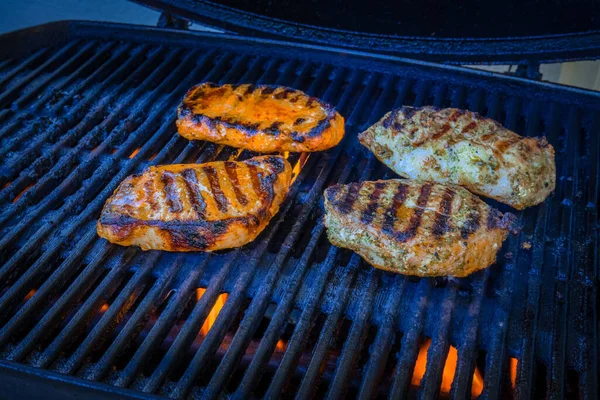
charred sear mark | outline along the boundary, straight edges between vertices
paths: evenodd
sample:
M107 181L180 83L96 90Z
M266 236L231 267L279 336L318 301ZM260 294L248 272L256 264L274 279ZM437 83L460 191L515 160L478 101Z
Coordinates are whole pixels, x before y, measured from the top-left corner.
M290 88L287 88L283 90L276 94L275 94L274 98L279 100L284 99L286 99L291 93L295 92L295 90Z
M385 182L377 182L374 186L374 190L369 196L369 202L366 208L363 212L361 216L361 222L367 224L371 223L377 210L378 206L379 199L385 187Z
M279 127L284 123L280 121L275 121L267 128L263 131L267 134L276 135L280 134L279 133Z
M144 186L145 197L146 201L150 204L151 209L154 211L158 211L159 209L159 204L155 201L154 200L154 195L155 191L153 179L149 179L144 182Z
M305 118L299 117L301 118L297 118L293 124L294 125L296 126L302 124L305 120Z
M421 108L417 108L408 106L404 106L401 108L401 112L403 113L405 119L408 120L412 118L420 109Z
M311 137L317 137L322 135L323 131L329 128L331 123L331 119L334 119L334 115L333 114L326 117L319 121L319 122L314 128L310 130L307 136Z
M164 186L164 190L166 197L167 203L169 207L169 211L175 213L181 212L183 209L182 204L177 192L177 188L176 184L175 177L172 173L168 172L163 172L160 177L162 182Z
M449 221L452 206L452 202L455 195L454 190L447 188L442 196L442 197L438 211L436 214L432 231L435 236L439 237L443 235L450 230Z
M261 92L263 96L264 95L268 95L272 94L275 90L275 89L276 88L267 86L268 87L264 87Z
M189 195L191 204L194 210L198 213L199 217L203 217L206 208L206 204L202 196L200 191L196 173L193 169L184 169L182 173L183 178L188 190Z
M474 233L479 229L481 221L481 214L479 208L475 209L468 214L463 226L461 229L461 239L468 239L469 236Z
M280 174L285 168L285 164L284 160L280 157L276 157L272 156L268 158L264 161L274 167L273 172L273 173L278 174Z
M335 205L339 205L336 201L336 199L338 195L343 187L344 186L337 184L339 185L334 185L326 189L325 194L328 201Z
M225 162L225 169L228 176L232 184L233 189L237 200L241 205L247 205L248 201L245 195L241 192L240 187L238 176L238 168L236 163L232 162Z
M463 133L465 133L471 131L477 127L477 123L473 122L470 122L470 123L463 127L461 131Z
M171 238L171 242L175 248L192 248L200 250L204 250L214 243L214 240L210 240L212 235L201 234L196 227L181 225L167 230Z
M245 95L249 95L253 93L256 89L256 86L252 84L248 86L244 94Z
M425 184L421 186L420 193L416 203L416 207L413 214L410 219L408 227L403 231L393 233L396 240L400 242L405 242L415 237L418 229L421 225L422 217L430 195L432 184Z
M228 202L227 198L224 194L220 186L218 176L216 171L214 167L208 166L204 166L203 170L207 177L209 182L210 187L218 209L222 212L227 212Z
M435 133L432 135L432 139L437 139L444 135L449 129L450 131L450 125L446 123Z
M400 182L392 199L392 203L384 213L384 220L382 226L382 230L385 234L389 235L393 235L395 233L394 228L394 224L398 211L404 203L406 199L408 190L408 186Z
M397 115L397 111L399 110L394 110L389 112L383 121L382 126L387 129L390 128L390 127L394 121Z
M490 208L488 213L487 224L487 229L490 230L500 227L500 222L502 218L502 213L498 210L494 208Z
M457 109L452 112L452 113L448 118L449 121L451 122L455 122L459 117L463 116L466 112L466 110L458 109Z
M318 101L315 97L309 97L306 103L306 106L309 108L313 108L314 104L314 103Z
M351 212L356 201L357 200L359 191L361 187L361 183L350 183L348 186L348 191L345 198L340 202L339 209L342 213L347 214Z
M304 136L301 134L297 132L294 131L289 134L294 142L302 143L306 140Z

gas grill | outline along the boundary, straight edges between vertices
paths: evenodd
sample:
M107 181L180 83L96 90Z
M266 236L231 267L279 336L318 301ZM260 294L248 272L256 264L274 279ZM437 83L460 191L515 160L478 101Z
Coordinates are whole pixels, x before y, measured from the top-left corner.
M324 398L466 398L598 398L598 281L600 153L600 97L598 93L520 78L351 50L228 35L90 22L59 22L0 36L0 386L2 393L51 398L100 398L110 395L125 398ZM490 117L524 136L546 136L556 149L557 189L544 204L517 213L523 231L507 240L494 266L463 279L415 278L375 270L351 252L329 245L321 218L323 190L332 184L395 176L357 143L356 134L378 120L385 112L402 105L466 108ZM151 165L248 158L251 153L208 143L187 141L175 133L176 108L187 88L200 81L288 85L333 103L346 119L346 136L342 144L324 153L289 155L296 177L285 204L257 240L241 249L211 253L169 253L114 246L96 235L95 222L105 201L124 178ZM494 203L502 212L510 209Z

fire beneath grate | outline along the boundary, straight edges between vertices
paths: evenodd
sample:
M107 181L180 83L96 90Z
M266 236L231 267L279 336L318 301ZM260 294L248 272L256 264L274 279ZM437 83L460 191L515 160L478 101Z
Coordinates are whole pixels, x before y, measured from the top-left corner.
M108 30L94 28L69 38L64 43L0 62L0 289L0 367L9 369L13 363L144 393L178 398L319 397L339 398L402 397L596 397L598 393L597 320L598 288L598 202L600 98L584 92L453 69L286 46L269 45L183 34L167 38L146 31L133 42L110 40ZM323 190L330 184L394 176L356 143L356 134L379 119L388 110L404 104L465 107L491 117L523 135L546 135L557 151L558 185L555 193L545 204L518 213L524 231L508 240L495 265L466 279L416 279L373 270L354 254L329 245L321 219ZM324 153L286 155L294 167L294 185L281 211L256 241L242 249L212 253L173 254L113 246L97 237L94 226L102 205L123 178L150 165L250 158L250 152L199 142L189 142L175 134L175 108L189 86L202 81L290 85L334 104L346 118L347 135L342 145Z

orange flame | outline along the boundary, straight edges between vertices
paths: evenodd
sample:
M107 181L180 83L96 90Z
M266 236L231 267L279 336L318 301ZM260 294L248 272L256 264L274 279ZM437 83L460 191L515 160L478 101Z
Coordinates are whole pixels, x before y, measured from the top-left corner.
M139 146L138 148L137 148L129 155L129 159L131 159L135 157L138 153L140 150Z
M277 341L276 347L277 351L284 352L287 346L287 342L281 339Z
M516 388L516 380L517 372L518 360L515 358L510 358L510 377L512 388Z
M241 155L244 150L243 148L239 148L237 152L234 154L230 155L228 161L233 161L237 160L240 155Z
M148 161L152 161L158 154L159 153L157 153L153 154L149 159L148 157Z
M482 393L484 385L484 382L483 377L481 373L477 367L475 367L472 383L472 390L471 388L472 397L478 397Z
M454 346L450 346L443 371L440 389L441 393L449 393L455 376L458 357L457 350ZM431 339L426 339L422 344L419 352L411 381L411 384L419 387L426 370L427 357L427 353L431 344ZM476 368L473 375L472 396L476 397L480 395L483 389L483 379L481 374L477 368Z
M216 320L228 297L227 293L223 293L218 296L214 305L201 328L200 333L202 336L206 336ZM202 296L207 289L201 288L196 288L196 298L198 302Z
M294 166L292 172L292 183L294 182L300 173L302 169L308 160L309 154L309 153L304 152L306 153L301 153L301 154L298 160Z
M107 303L105 303L101 306L100 311L101 313L105 313L109 308L109 304Z
M8 187L12 182L13 181L11 181L7 182L7 183L3 185L2 189L4 189Z
M36 293L36 289L31 289L27 294L24 299L26 301L27 301L32 298L35 293Z
M34 185L32 184L31 184L28 186L19 193L12 201L12 203L14 203L18 201L24 193L25 193Z

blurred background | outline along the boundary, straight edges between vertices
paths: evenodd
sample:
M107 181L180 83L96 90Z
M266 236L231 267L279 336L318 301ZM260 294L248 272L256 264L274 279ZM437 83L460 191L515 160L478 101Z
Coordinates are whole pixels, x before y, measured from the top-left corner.
M0 34L11 31L58 20L89 20L117 22L155 26L160 16L159 12L126 0L105 0L101 1L89 0L0 0ZM600 60L597 61L583 61L545 64L541 65L542 80L589 89L600 91ZM496 65L492 66L470 65L468 67L504 73L515 73L517 65ZM194 22L189 29L216 31L216 30ZM519 10L515 18L527 18L523 10ZM456 2L464 7L464 2ZM324 20L326 16L317 16ZM424 1L421 6L428 6ZM432 16L436 16L434 10Z

